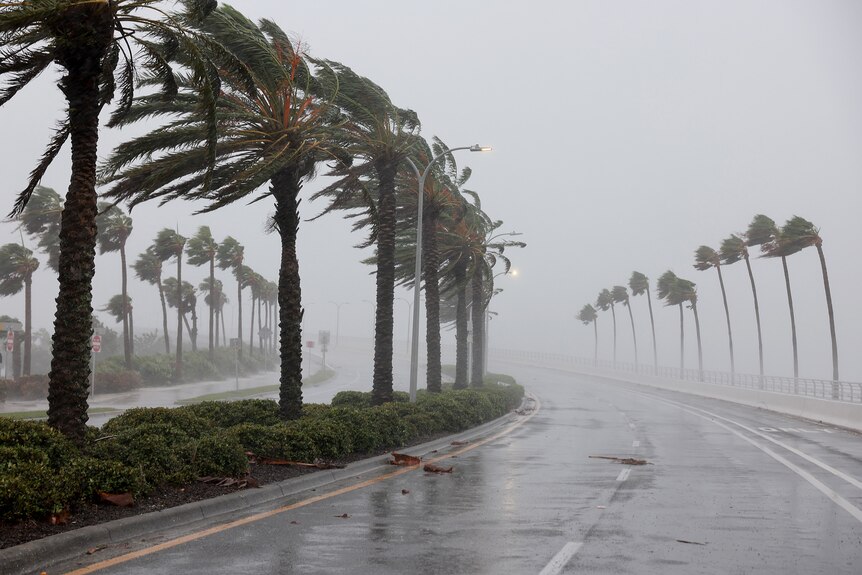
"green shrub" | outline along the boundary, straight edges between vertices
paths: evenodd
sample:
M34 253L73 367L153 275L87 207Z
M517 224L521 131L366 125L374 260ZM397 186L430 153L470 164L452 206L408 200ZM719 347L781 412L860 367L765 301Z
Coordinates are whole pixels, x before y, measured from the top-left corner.
M393 402L400 403L410 403L410 396L408 392L398 391L393 391Z
M318 451L313 437L303 429L298 426L297 421L269 426L253 424L242 424L232 427L229 432L234 435L245 450L250 451L260 458L273 459L281 459L294 461L313 462L318 456Z
M350 407L334 407L326 412L318 415L319 419L336 422L341 425L351 444L354 452L362 454L375 452L378 448L386 443L386 439L383 434L383 430L374 426L374 420L367 409L358 409Z
M156 386L167 385L172 381L173 375L173 369L172 358L167 355L157 355L153 356L136 356L133 360L133 368L140 373L144 385L151 386Z
M0 418L0 446L15 448L24 447L42 452L46 455L50 466L56 469L68 463L78 452L74 445L70 442L60 433L43 422L25 421Z
M77 457L61 471L61 481L65 492L70 500L92 500L96 497L98 492L113 493L130 493L135 496L145 492L146 487L145 476L140 470L123 464L117 461L105 460L89 457Z
M354 451L351 436L347 427L342 423L334 420L318 419L301 419L289 424L295 432L309 438L315 449L315 457L326 459L340 459Z
M195 414L185 408L174 408L157 407L153 408L134 408L126 411L122 414L111 419L101 428L105 434L113 434L121 431L135 428L147 424L164 424L180 429L189 436L197 438L211 431L214 427L210 421Z
M366 408L371 406L371 392L349 391L341 391L336 394L331 401L331 405L334 407Z
M274 425L280 421L278 404L275 400L263 399L247 399L229 402L209 401L183 407L176 409L204 419L210 422L215 426L221 428L228 428L243 423L253 423L263 425Z
M38 518L61 511L66 505L68 499L62 496L62 485L56 469L42 462L19 462L19 463L4 465L0 470L0 520L14 522L26 519Z
M194 437L179 426L166 423L143 423L133 427L119 428L115 437L98 442L93 447L93 454L100 459L117 461L140 471L145 482L150 486L156 486L164 483L181 484L194 479L195 475L192 465L192 457L194 450Z
M11 399L32 400L44 400L48 395L48 376L43 374L24 376L14 380L6 380L5 386L7 398Z
M197 351L183 354L183 376L186 381L196 381L219 380L224 377L215 364L210 361L208 357L208 352Z
M139 388L143 385L143 381L139 372L135 371L120 370L118 371L104 372L97 369L95 378L96 390L99 393L115 393L124 392Z
M24 445L12 446L4 445L0 445L0 474L4 470L2 469L24 463L30 463L50 465L50 460L48 455L45 451L32 447Z
M194 469L197 476L239 477L246 474L248 470L248 460L243 447L234 435L224 431L218 431L198 439L194 455Z
M302 405L302 417L325 417L329 413L332 408L329 404L313 403Z

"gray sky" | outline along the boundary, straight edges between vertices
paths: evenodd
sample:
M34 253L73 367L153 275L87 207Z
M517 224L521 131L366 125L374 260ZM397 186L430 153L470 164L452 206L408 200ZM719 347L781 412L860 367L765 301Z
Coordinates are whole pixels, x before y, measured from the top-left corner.
M707 369L728 369L725 326L716 273L693 270L693 252L701 243L716 247L730 233L744 231L753 215L764 212L780 224L796 213L820 226L833 289L843 379L862 380L862 309L856 296L862 231L854 219L862 206L862 4L853 0L583 2L520 1L354 2L321 1L310 3L238 0L233 4L252 18L268 17L307 44L312 55L341 61L384 87L397 105L417 110L427 139L437 135L450 145L491 144L493 154L460 153L458 163L474 168L469 188L481 193L484 211L522 234L529 247L511 252L519 277L497 279L504 291L493 301L492 346L592 355L592 330L573 319L580 307L594 301L599 289L625 283L635 268L654 279L668 268L698 284ZM374 280L354 246L363 238L349 232L349 223L333 215L300 227L300 264L309 330L335 328L335 302L351 302L340 309L342 335L372 335ZM217 240L231 234L245 245L249 266L271 279L277 278L278 240L263 233L268 205L241 206L192 218L193 205L177 203L135 208L130 260L167 225L190 237L200 224L210 225ZM63 104L53 75L48 75L0 110L0 170L5 214L41 151ZM810 249L789 259L797 315L801 375L827 378L832 374L825 301L816 250ZM780 261L758 260L753 262L762 308L767 373L784 374L791 370L789 322ZM743 264L725 268L739 371L757 371L756 337L750 291ZM655 305L660 364L678 364L678 314ZM98 256L94 303L101 308L119 289L117 255ZM155 289L132 281L137 328L157 327L161 319ZM56 284L50 271L38 271L34 326L51 327ZM646 302L638 297L633 306L642 359L651 356ZM68 152L48 172L42 183L64 193L68 183ZM620 360L631 358L631 331L623 309L617 319ZM600 315L600 355L610 359L610 316ZM99 145L102 156L123 139L124 133L105 130ZM0 300L0 312L23 316L23 297ZM687 316L687 364L696 365L693 325ZM396 338L405 330L407 304L396 301ZM319 213L323 203L301 205L305 218ZM13 224L0 227L9 242L18 241ZM206 271L185 269L184 274L199 283ZM304 198L322 185L316 180L305 186Z

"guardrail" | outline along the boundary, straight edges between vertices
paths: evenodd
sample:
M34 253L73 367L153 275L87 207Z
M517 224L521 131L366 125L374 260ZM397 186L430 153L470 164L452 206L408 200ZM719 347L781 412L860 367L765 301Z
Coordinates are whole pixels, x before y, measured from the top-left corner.
M502 358L544 362L548 364L565 365L575 365L614 372L625 372L658 377L767 391L854 403L862 403L862 383L853 382L752 374L692 369L681 369L672 367L624 362L614 362L554 353L503 349L490 349L488 355Z

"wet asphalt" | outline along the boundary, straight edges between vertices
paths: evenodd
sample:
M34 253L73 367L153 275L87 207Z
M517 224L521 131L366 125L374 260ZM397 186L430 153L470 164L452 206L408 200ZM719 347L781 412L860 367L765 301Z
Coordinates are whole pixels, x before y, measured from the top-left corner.
M512 364L503 366L537 398L540 407L528 421L507 435L439 463L454 468L450 474L426 473L419 469L388 479L379 472L351 482L378 478L366 486L308 503L301 499L325 495L327 489L278 503L303 505L94 572L115 574L192 573L285 573L308 574L484 573L721 574L862 574L862 436L857 433L744 406L566 372ZM168 541L180 533L166 532L88 556L55 572L67 571L130 550ZM648 464L633 466L593 456L643 459ZM272 510L273 505L245 513Z

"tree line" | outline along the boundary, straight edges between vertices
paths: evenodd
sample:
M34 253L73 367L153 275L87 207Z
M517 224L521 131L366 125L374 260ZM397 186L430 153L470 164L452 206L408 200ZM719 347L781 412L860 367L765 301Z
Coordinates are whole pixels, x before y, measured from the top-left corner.
M492 267L500 261L508 271L505 248L524 245L498 233L501 224L483 212L477 195L463 188L470 169L459 170L443 140L425 141L416 112L395 106L381 87L338 62L311 57L272 20L251 21L236 10L211 0L184 0L170 13L156 0L117 0L110 2L51 0L44 2L6 2L0 8L0 106L54 64L64 71L58 85L69 104L47 149L15 203L10 218L23 218L39 199L38 182L65 142L72 141L72 176L59 219L46 224L56 232L56 247L39 246L55 258L59 284L49 385L48 423L78 442L83 436L86 422L95 250L121 245L124 226L132 226L116 205L134 206L147 201L198 200L204 213L243 201L272 201L274 212L268 226L279 237L281 252L275 300L281 366L279 407L283 419L297 418L301 412L301 320L303 314L296 247L299 224L299 192L321 169L337 181L313 196L329 201L324 213L340 211L368 236L364 245L373 247L377 281L373 395L375 404L392 400L393 287L422 281L426 292L429 391L440 391L439 333L441 296L458 300L457 341L467 340L464 312L471 306L474 319L473 372L469 381L462 375L468 358L459 352L456 386L481 385L482 333L475 320L494 293ZM185 288L181 277L184 251L192 264L231 269L237 280L238 306L243 289L260 282L243 265L241 246L226 239L217 245L205 232L189 240L166 228L133 266L140 277L159 287L166 301L175 296L178 310L175 356L181 358ZM98 164L99 114L112 103L108 128L121 128L152 119L161 125L118 146L102 164ZM124 289L115 305L131 347L131 304ZM420 223L425 267L417 278L410 265ZM174 258L177 264L176 284L160 281L156 265ZM223 293L211 274L205 290L213 318ZM438 157L422 190L409 164L425 166ZM116 234L100 241L99 219L116 223ZM423 194L426 207L421 222L417 218L417 194ZM182 380L180 360L174 378ZM99 196L112 207L98 205Z

